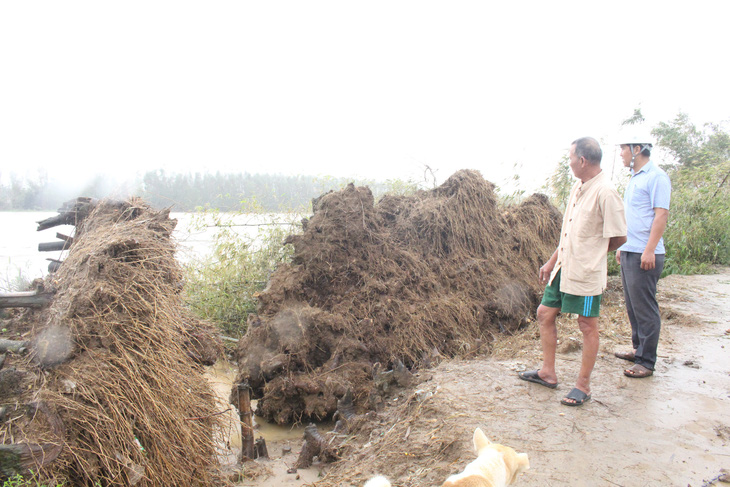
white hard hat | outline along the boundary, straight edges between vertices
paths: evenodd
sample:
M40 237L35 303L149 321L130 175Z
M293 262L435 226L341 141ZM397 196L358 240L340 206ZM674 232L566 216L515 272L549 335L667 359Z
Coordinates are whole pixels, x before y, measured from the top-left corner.
M654 143L654 139L651 135L649 130L641 126L630 125L625 127L621 130L617 139L617 145L637 145L653 147Z

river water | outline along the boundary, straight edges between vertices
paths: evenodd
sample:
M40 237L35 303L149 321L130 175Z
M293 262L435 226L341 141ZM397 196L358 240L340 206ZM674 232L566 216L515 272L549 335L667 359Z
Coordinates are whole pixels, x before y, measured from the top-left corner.
M56 215L56 212L0 212L0 292L17 289L18 285L46 275L48 271L49 259L64 260L66 252L59 251L45 252L38 252L38 244L57 241L56 232L73 237L74 227L68 224L37 232L37 222ZM173 236L178 245L178 258L183 265L194 259L204 258L211 253L214 237L218 229L215 225L217 217L191 213L172 213L171 218L177 219L178 223ZM243 237L255 239L264 224L292 221L294 217L286 215L234 214L224 214L220 217L226 222L235 225L232 230Z

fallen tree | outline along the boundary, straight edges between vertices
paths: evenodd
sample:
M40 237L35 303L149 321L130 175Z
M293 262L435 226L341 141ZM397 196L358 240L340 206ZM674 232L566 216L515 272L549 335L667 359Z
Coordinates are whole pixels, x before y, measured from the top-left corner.
M33 472L40 483L52 485L220 485L216 449L220 406L199 365L213 362L221 349L212 327L190 316L181 299L182 277L171 235L176 224L167 211L155 211L137 198L126 202L103 202L77 206L63 221L71 218L77 229L67 258L56 274L46 279L45 288L54 295L48 306L41 310L28 309L14 320L28 325L26 355L9 354L0 373L0 426L2 474ZM25 412L32 404L39 404L40 415Z
M475 171L460 170L439 187L409 196L386 196L376 204L370 189L351 185L341 191L326 194L313 201L313 216L303 224L303 233L286 239L294 248L293 262L276 270L259 298L258 315L250 318L248 331L238 344L239 382L247 382L258 399L257 414L279 423L326 419L335 413L338 400L351 390L356 410L374 409L381 400L374 379L373 363L386 364L385 369L401 362L409 369L431 361L434 356L466 356L487 347L498 333L515 331L533 315L541 289L536 277L540 265L550 256L558 239L561 215L543 195L533 195L518 206L500 206L492 184Z

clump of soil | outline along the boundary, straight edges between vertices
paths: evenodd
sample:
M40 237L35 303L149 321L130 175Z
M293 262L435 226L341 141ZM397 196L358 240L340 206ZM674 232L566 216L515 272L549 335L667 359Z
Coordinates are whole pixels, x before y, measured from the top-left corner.
M258 399L257 414L278 423L326 419L337 410L337 399L352 390L358 411L375 408L383 401L373 381L373 364L418 366L439 357L467 356L489 346L500 332L513 332L529 320L543 291L536 278L538 268L552 253L559 234L561 214L541 195L534 195L518 206L500 206L493 186L476 171L461 170L435 189L408 196L386 196L376 204L369 188L351 185L340 191L326 194L313 201L313 217L304 223L304 232L286 240L295 247L292 263L278 268L261 294L258 317L252 319L238 349L239 383L247 382Z
M219 407L198 363L212 363L221 350L210 327L189 316L181 300L182 274L174 255L175 246L170 237L176 223L166 211L157 212L138 200L126 202L100 202L78 226L69 254L57 273L46 279L45 288L55 290L55 297L47 309L26 313L31 353L25 357L13 356L3 369L14 370L21 383L11 396L2 396L7 418L13 417L15 421L0 421L0 438L5 445L32 445L44 454L53 453L53 462L38 456L33 469L39 480L76 485L219 485L215 450Z

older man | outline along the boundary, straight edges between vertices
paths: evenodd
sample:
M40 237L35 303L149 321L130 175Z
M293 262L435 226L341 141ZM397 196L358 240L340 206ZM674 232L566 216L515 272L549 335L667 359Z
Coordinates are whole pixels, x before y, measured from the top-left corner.
M568 406L579 406L591 398L590 377L596 361L599 344L598 320L601 298L607 282L607 252L619 248L626 240L626 225L623 203L615 188L600 167L602 152L597 141L589 136L575 140L571 145L569 156L571 169L578 180L572 189L564 216L559 245L549 260L539 270L539 279L547 285L542 301L537 311L543 354L543 363L541 369L520 373L519 378L551 388L556 388L558 383L555 362L557 339L556 318L559 312L578 314L577 321L583 336L582 362L575 386L560 402Z

